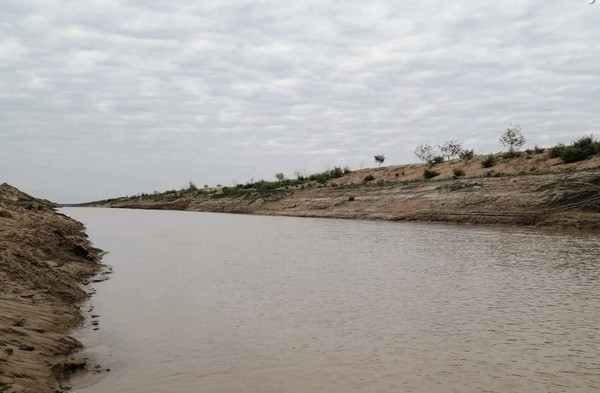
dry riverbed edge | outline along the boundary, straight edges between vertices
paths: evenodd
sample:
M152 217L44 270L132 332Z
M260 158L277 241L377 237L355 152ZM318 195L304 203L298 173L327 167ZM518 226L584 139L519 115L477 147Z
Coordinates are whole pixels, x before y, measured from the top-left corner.
M90 289L83 286L95 275L101 273L102 266L99 261L103 252L91 246L82 224L55 211L55 205L47 201L34 198L6 184L1 184L0 189L0 393L30 393L61 392L68 389L67 379L72 372L88 367L88 361L77 352L82 345L68 334L71 330L79 326L84 319L79 305L90 295Z

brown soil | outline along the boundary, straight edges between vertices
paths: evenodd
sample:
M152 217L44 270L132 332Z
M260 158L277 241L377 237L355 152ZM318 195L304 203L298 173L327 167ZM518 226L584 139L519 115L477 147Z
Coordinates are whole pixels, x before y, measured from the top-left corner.
M280 189L266 196L251 190L238 189L226 194L220 189L190 191L184 190L178 192L125 198L92 204L98 206L130 208L183 210L256 214L364 219L401 220L531 225L581 228L595 230L600 229L600 155L577 163L563 164L558 158L550 159L545 152L504 160L501 154L496 154L497 164L491 168L483 168L481 162L485 157L479 156L466 163L456 160L436 165L433 169L440 174L432 180L423 180L424 164L414 164L366 169L352 172L322 185L313 183ZM455 168L463 169L466 176L459 179L452 179ZM364 178L369 175L376 179L365 183Z
M93 248L87 239L82 224L56 212L52 203L31 197L6 184L1 184L0 189L0 393L28 392L37 393L62 391L65 378L74 370L85 367L86 362L72 354L82 346L67 334L83 320L78 305L89 295L80 285L99 271L100 250Z

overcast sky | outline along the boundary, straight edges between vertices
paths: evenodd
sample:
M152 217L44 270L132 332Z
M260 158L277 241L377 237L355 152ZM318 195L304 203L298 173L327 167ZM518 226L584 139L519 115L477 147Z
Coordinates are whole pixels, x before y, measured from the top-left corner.
M60 202L74 202L184 187L188 182L229 185L259 178L272 179L277 171L292 177L295 171L310 173L337 165L355 168L374 166L373 155L383 153L387 164L415 163L414 146L457 138L479 153L502 150L497 138L513 122L521 125L528 146L552 144L600 131L600 4L588 4L588 0L504 1L416 1L126 0L0 0L0 182L8 182L34 195Z

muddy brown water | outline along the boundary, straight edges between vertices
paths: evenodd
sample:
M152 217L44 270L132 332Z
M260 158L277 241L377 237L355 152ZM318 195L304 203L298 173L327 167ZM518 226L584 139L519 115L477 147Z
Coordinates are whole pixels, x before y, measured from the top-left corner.
M112 370L104 374L80 376L73 380L76 393L117 392L299 392L590 392L600 390L600 236L592 234L555 232L530 229L253 216L181 212L68 208L61 211L84 223L94 244L110 252L103 260L115 269L110 280L95 284L97 292L90 301L99 322L99 331L89 325L77 333L91 354Z

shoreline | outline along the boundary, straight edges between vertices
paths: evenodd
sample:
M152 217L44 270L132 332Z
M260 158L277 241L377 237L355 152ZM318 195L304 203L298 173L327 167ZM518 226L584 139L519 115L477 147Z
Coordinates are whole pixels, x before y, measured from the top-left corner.
M82 224L56 211L55 205L47 201L34 198L6 184L1 184L0 189L0 260L0 334L0 392L7 393L55 393L69 390L68 378L75 371L88 369L87 360L77 353L83 346L70 334L85 320L80 307L94 292L85 287L93 276L101 272L103 266L100 262L103 252L93 247L88 239Z
M516 175L499 177L485 177L390 183L375 185L340 184L335 186L304 189L284 190L267 197L245 193L204 192L172 194L168 200L153 195L123 198L108 202L99 202L80 205L85 206L161 210L172 210L303 217L451 223L484 225L511 225L537 227L564 228L595 231L600 231L600 169L589 169L576 172Z

